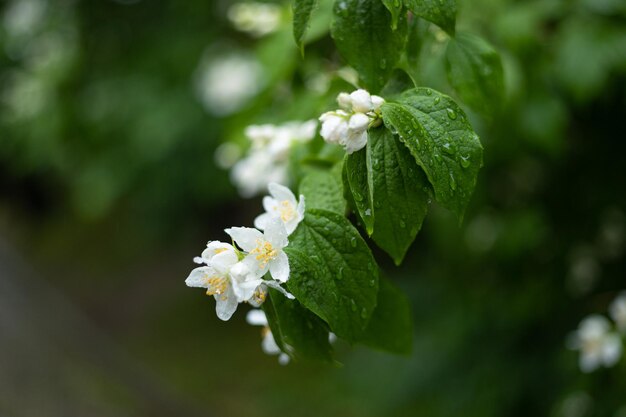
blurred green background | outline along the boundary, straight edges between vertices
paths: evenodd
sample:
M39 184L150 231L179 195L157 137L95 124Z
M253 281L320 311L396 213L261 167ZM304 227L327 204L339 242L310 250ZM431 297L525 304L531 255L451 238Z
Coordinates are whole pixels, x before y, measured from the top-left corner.
M276 31L258 38L235 29L227 16L231 1L14 0L1 3L0 68L0 415L5 416L525 416L626 416L626 361L586 376L577 367L577 353L566 350L565 339L587 313L603 313L616 294L625 288L626 177L624 120L626 116L626 3L622 0L473 0L460 3L459 27L486 37L502 54L506 76L507 96L492 119L469 113L485 146L485 162L472 203L460 228L451 214L434 206L404 265L397 270L381 251L375 253L383 268L411 299L415 324L413 356L398 357L337 343L339 368L294 363L284 367L261 352L259 329L246 325L244 306L227 324L216 319L213 302L183 282L207 240L224 239L224 227L251 224L260 207L258 199L240 199L227 174L224 148L214 157L220 143L244 143L243 130L248 124L313 118L332 107L336 92L347 88L340 60L327 33L329 2L323 0L303 59L291 39L288 4L282 4L281 22ZM419 83L452 94L444 72L445 37L431 26L420 43L422 58L410 68ZM219 63L235 59L243 79L221 91Z

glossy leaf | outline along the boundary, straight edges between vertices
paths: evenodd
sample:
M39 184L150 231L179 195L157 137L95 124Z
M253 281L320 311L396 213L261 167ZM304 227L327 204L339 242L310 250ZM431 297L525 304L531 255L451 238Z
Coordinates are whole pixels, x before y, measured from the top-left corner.
M318 4L318 0L293 0L292 6L293 12L293 34L297 45L302 52L304 47L303 43L305 38L306 32L309 26L312 14Z
M263 309L266 315L270 329L277 344L283 352L287 353L293 360L318 360L332 363L332 348L328 340L329 332L324 323L320 318L306 309L296 300L290 300L281 293L270 288L268 297L263 305Z
M372 237L376 244L388 253L394 260L396 264L400 264L419 230L426 215L431 197L431 187L422 169L416 165L415 160L405 145L385 127L370 130L367 147L368 157L368 170L372 172L372 187L374 206L374 231Z
M370 185L372 181L370 177L372 173L368 171L367 154L366 148L346 156L344 163L344 187L346 192L350 193L350 201L364 225L366 230L370 236L374 230L374 221L373 198L372 191Z
M396 102L388 102L382 106L383 121L390 130L399 134L400 138L410 151L419 166L422 167L434 189L436 201L453 211L461 220L475 186L478 172L482 165L482 147L465 114L451 98L429 88L417 88L401 95Z
M323 209L344 215L346 211L346 202L343 195L343 189L341 177L341 171L323 170L315 170L306 175L302 180L299 187L299 193L305 196L305 203L306 209Z
M459 33L455 39L451 39L446 49L446 65L448 80L463 101L473 108L489 115L500 104L503 93L504 86L502 62L499 55L495 49L480 37L465 33Z
M445 31L453 37L455 33L456 17L457 10L456 0L404 0L406 7L416 15L439 26Z
M369 248L358 232L345 217L328 211L312 209L308 210L303 221L290 237L290 243L286 251L289 257L290 267L290 278L287 284L289 289L303 305L327 322L333 332L351 342L358 340L367 326L372 313L376 307L378 287L378 269Z
M373 348L400 354L410 354L412 349L413 339L413 326L409 301L402 291L387 279L382 277L380 279L380 287L378 295L378 304L373 314L368 327L361 342Z
M359 74L362 86L375 95L385 84L400 57L406 42L407 30L406 19L399 19L396 29L392 29L392 17L390 13L380 0L336 0L334 8L334 17L331 27L331 34L340 53L348 64L356 69Z

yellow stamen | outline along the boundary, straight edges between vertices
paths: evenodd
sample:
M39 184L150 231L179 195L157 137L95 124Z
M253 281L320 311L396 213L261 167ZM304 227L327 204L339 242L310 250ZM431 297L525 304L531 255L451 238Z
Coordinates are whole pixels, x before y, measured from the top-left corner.
M255 255L256 260L261 264L261 267L264 267L272 260L278 255L278 253L269 242L259 239L257 241L257 245L250 253Z
M227 251L227 248L218 248L214 250L215 255L219 254L223 252Z
M226 292L228 281L224 277L216 276L211 276L205 275L205 282L208 287L206 293L208 295L222 294Z
M278 212L279 210L281 220L284 222L287 222L291 220L295 217L296 213L296 212L292 203L287 200L282 200L277 208Z
M267 296L267 292L261 289L262 288L257 288L253 296L255 300L256 303L260 305L261 304L265 301Z

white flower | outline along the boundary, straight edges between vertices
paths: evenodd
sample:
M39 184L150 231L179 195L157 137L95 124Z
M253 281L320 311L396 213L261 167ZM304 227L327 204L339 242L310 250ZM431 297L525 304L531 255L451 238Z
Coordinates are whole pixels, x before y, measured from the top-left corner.
M278 360L281 365L286 365L290 359L288 355L282 351L276 343L272 333L269 327L266 315L262 310L254 309L248 312L246 319L250 325L263 326L262 333L263 338L261 346L265 354L272 355L279 355Z
M268 3L248 2L243 3L237 3L231 6L228 11L228 17L236 29L250 34L255 37L261 37L277 30L281 21L281 8L277 5Z
M286 187L277 183L270 183L268 189L271 196L265 196L263 199L263 205L266 212L258 216L254 222L255 227L259 229L264 230L269 222L276 219L280 220L284 224L287 234L291 234L296 228L304 216L305 205L304 196L300 195L298 202L293 193Z
M262 150L251 152L247 157L237 162L233 167L231 174L231 178L233 182L237 187L241 196L248 198L265 191L268 184L271 182L285 183L288 179L288 169L286 164L274 161L272 155Z
M207 265L192 270L185 283L191 287L207 288L206 295L213 295L216 301L216 313L221 320L228 321L236 310L239 303L246 302L258 307L264 302L267 294L267 287L275 288L291 299L296 298L282 288L279 283L273 280L264 280L243 261L239 261L239 257L234 247L230 244L217 241L210 241L201 256L194 259L196 263Z
M238 263L238 256L233 246L226 243L214 241L208 244L201 257L195 259L196 262L203 263L207 265L193 269L185 282L187 286L192 287L207 288L206 294L214 296L216 303L216 314L222 320L227 321L236 310L239 303L240 302L234 291L233 284L230 274L231 268Z
M609 312L612 318L615 322L619 330L626 333L626 292L622 292L611 304L609 308Z
M367 140L367 128L378 126L382 122L380 112L380 108L385 101L382 97L370 95L367 91L360 89L350 93L340 93L337 98L337 102L342 109L322 114L319 119L322 123L320 134L326 142L343 146L348 154L355 152L365 147Z
M288 258L283 249L288 243L287 232L282 221L276 219L266 224L263 234L257 229L241 227L230 228L225 230L242 249L248 253L243 262L249 269L251 274L259 278L263 276L268 270L274 279L280 282L286 282L289 277L289 265Z
M304 143L310 141L315 135L318 121L310 120L303 122L296 121L277 126L269 124L248 126L244 133L252 143L249 154L234 165L231 174L231 178L239 190L241 195L245 197L251 197L264 191L270 182L286 183L288 179L288 161L289 153L293 145L297 143Z
M610 323L605 317L598 315L591 315L583 320L580 324L578 330L573 334L568 343L570 348L580 350L579 366L582 371L586 373L594 371L601 366L610 367L616 364L620 358L622 353L622 341L618 334L610 331Z
M349 114L341 110L331 112L327 112L321 115L319 119L322 123L320 134L324 139L327 142L335 144L341 144L348 132L348 118Z
M224 57L223 54L217 54L213 51L207 51L195 74L196 93L205 108L208 112L217 116L226 116L239 110L247 104L264 86L264 77L263 70L257 59L249 55L233 53ZM223 58L212 58L217 55Z

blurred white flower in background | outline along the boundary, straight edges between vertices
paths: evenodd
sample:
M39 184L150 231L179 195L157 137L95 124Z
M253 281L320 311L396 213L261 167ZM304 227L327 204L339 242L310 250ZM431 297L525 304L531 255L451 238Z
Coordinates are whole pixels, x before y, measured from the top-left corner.
M279 28L281 21L281 17L282 11L280 6L276 4L252 2L234 3L229 9L227 14L230 21L237 30L248 33L252 36L257 37L262 37L275 31Z
M579 364L581 370L586 373L592 372L602 366L607 367L611 367L618 362L622 354L622 341L619 335L612 331L612 326L608 319L600 315L590 315L581 322L576 332L572 334L568 342L568 348L580 351Z
M251 197L265 191L271 182L284 184L288 182L288 163L290 150L296 143L306 143L314 138L317 127L317 121L311 120L304 122L289 122L282 125L253 125L246 128L245 133L251 144L248 154L242 159L234 164L231 173L231 178L243 197Z
M198 68L195 79L196 93L207 111L216 116L225 116L233 113L244 107L263 87L263 72L260 63L252 56L242 53L232 53L228 55L207 53ZM211 56L220 56L212 60Z
M246 319L249 325L259 326L263 326L262 333L262 344L261 344L263 352L269 355L278 355L278 360L281 365L285 365L289 363L290 358L286 353L282 352L276 343L272 333L269 327L266 315L262 310L254 309L248 312Z
M3 19L3 24L8 36L17 38L22 37L30 37L41 28L45 15L47 7L47 1L43 0L14 0L6 7Z
M609 308L609 312L611 317L615 322L618 329L622 332L626 332L626 292L621 292L611 304Z

